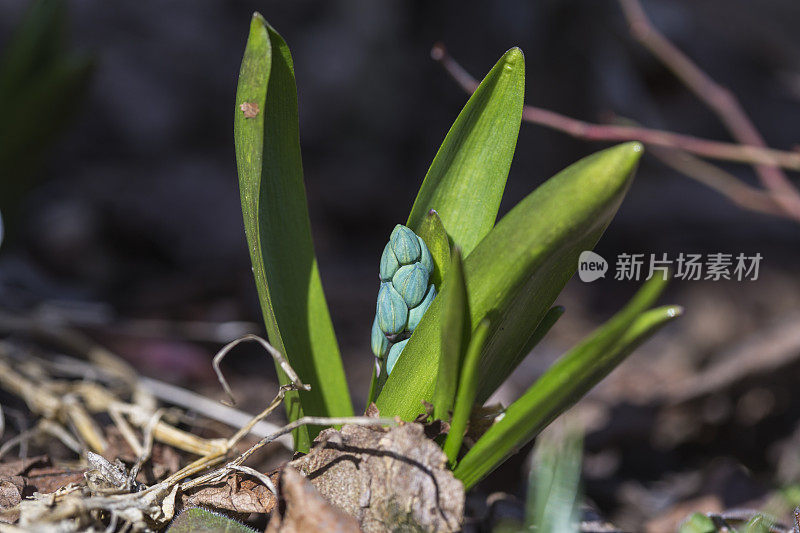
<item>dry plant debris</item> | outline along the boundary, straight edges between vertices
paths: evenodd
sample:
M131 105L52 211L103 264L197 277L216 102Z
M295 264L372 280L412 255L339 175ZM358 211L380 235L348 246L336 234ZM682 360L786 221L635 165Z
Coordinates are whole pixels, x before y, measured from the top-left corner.
M242 340L259 341L283 368L291 382L282 386L267 407L228 437L203 438L180 426L187 416L183 409L161 405L142 383L142 379L121 359L70 330L46 330L47 342L72 353L80 337L84 360L57 355L41 356L24 343L0 342L0 388L24 401L36 423L0 445L0 459L18 447L22 451L35 445L36 436L46 435L52 446L53 436L78 457L61 465L43 456L0 463L0 521L0 531L158 531L164 529L182 508L199 505L245 518L251 513L269 513L277 506L276 485L280 477L282 513L275 523L275 531L306 531L317 520L321 524L334 524L339 531L358 531L357 523L323 502L310 484L273 471L270 477L244 464L257 450L281 440L294 429L305 424L383 426L397 423L392 419L369 417L327 418L305 417L270 433L240 455L234 451L254 428L264 428L264 419L281 404L287 391L310 388L302 383L283 356L262 339L250 335L224 346L214 363L225 391L232 394L218 367L221 358ZM309 517L308 508L318 509L321 516ZM25 334L36 333L35 328L25 327ZM201 407L195 414L205 415Z
M309 454L293 461L290 465L306 475L324 498L358 519L362 529L367 533L391 530L432 531L454 531L459 530L464 510L464 487L447 468L445 454L434 442L425 437L423 425L417 424L404 424L390 429L346 425L339 431L332 429L323 430L315 441L315 445Z
M312 531L331 533L361 533L358 522L354 518L327 502L314 487L310 481L291 466L287 466L283 469L280 479L280 491L283 510L273 513L266 531L268 533L302 533Z

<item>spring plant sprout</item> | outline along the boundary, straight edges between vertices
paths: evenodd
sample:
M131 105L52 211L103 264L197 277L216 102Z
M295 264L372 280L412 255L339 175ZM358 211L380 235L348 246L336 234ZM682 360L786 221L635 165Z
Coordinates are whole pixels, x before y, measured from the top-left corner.
M630 185L643 149L639 143L620 144L579 160L536 188L498 221L498 212L515 150L522 115L525 75L524 56L516 47L502 55L475 90L446 135L407 213L395 204L397 225L386 228L387 245L375 251L376 295L375 319L362 325L375 357L365 354L363 364L375 367L371 388L362 392L384 416L411 421L422 415L449 422L449 432L440 442L455 476L470 489L573 404L620 363L638 345L681 313L676 306L653 307L665 284L658 276L648 281L618 313L560 358L479 435L471 434L470 447L465 442L471 418L532 350L565 311L553 303L577 268L579 253L593 248L613 218ZM305 415L339 417L354 413L314 251L303 177L293 59L285 40L257 13L253 18L241 67L235 105L235 143L245 228L255 280L270 342L284 355L310 390L287 393L286 408L291 421ZM320 427L304 426L294 432L296 450L307 452Z

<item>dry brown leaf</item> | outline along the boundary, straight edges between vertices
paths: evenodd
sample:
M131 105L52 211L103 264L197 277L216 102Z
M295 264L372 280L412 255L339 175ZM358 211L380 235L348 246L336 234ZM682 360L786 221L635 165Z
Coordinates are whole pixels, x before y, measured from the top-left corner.
M19 511L14 508L26 497L36 492L44 494L53 492L71 483L80 482L83 478L83 470L73 471L51 466L49 458L44 455L0 464L0 522L13 523L19 518Z
M181 495L182 507L191 507L198 506L241 514L254 513L270 513L276 504L276 499L272 492L260 482L240 473L233 473L223 480L215 484L198 486ZM278 473L274 472L269 477L275 484L278 479Z
M289 463L306 475L325 499L357 519L362 529L367 533L406 528L435 531L457 531L463 518L464 504L464 487L446 467L447 458L436 444L425 437L424 428L418 424L405 424L387 430L350 425L346 425L339 431L332 429L323 430L315 441L315 446L309 454Z
M251 102L244 102L239 106L241 111L243 112L243 116L247 119L256 117L259 113L259 107L257 103Z
M0 479L0 523L13 523L17 521L19 517L19 510L14 508L22 501L22 493L24 489L24 485L21 478L15 476L13 479Z
M330 505L304 476L292 467L288 466L283 470L280 480L280 493L284 508L283 512L276 511L272 516L265 533L361 533L357 520Z

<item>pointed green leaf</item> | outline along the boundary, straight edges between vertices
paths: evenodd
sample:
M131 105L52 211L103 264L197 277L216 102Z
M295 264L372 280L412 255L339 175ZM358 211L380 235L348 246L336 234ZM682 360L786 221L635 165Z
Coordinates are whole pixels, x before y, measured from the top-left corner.
M480 404L488 398L527 354L524 348L557 296L576 270L580 252L592 249L613 217L629 186L642 151L640 143L626 143L591 155L570 166L540 186L517 205L501 220L464 261L466 284L472 323L476 324L491 314L492 330L483 351L477 400ZM382 413L410 420L422 411L422 400L430 401L433 395L440 353L437 349L442 315L441 299L437 297L418 326L376 402Z
M529 476L526 510L526 531L535 531L539 533L577 533L579 529L579 493L583 440L581 431L567 414L565 421L561 424L551 424L537 439L533 453L533 462Z
M446 136L430 167L413 205L407 224L417 234L431 208L437 211L454 244L461 247L465 258L494 225L513 156L521 121L524 91L524 56L518 48L512 48L501 57L470 98Z
M772 530L772 522L764 515L756 513L745 525L743 533L770 533Z
M297 98L292 59L286 42L256 13L251 22L250 33L242 62L236 99L234 133L244 222L256 284L270 342L284 354L303 382L311 385L311 391L287 394L286 402L290 421L304 415L347 416L353 413L336 339L324 295L313 246L303 177L299 142ZM307 450L314 430L301 430L295 434L295 448ZM286 377L277 369L283 381Z
M473 408L477 391L480 357L483 346L490 330L490 320L484 319L476 328L471 337L461 370L450 428L443 450L447 456L451 467L455 465Z
M680 315L681 309L673 305L645 311L659 295L664 283L660 278L654 278L645 284L628 305L588 338L559 359L516 401L507 408L502 419L498 421L484 434L459 463L453 474L469 488L479 481L538 434L548 424L579 399L618 365L640 344L668 322Z
M432 257L434 268L431 277L431 282L435 285L437 289L441 289L441 284L445 276L450 264L450 245L445 228L438 214L435 210L430 210L425 216L417 231L418 236L424 240Z
M439 360L435 393L433 401L435 418L446 421L450 419L450 414L455 398L463 353L465 352L471 331L469 319L470 316L460 249L456 247L453 251L451 263L448 276L438 299L444 306L440 341L441 345L441 356Z
M717 529L712 519L704 514L698 512L693 514L682 523L679 529L679 533L716 533Z

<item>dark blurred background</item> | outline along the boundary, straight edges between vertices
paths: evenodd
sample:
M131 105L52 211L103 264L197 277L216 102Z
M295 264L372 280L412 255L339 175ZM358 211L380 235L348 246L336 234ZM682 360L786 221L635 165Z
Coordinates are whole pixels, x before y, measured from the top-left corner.
M46 304L66 315L99 314L115 322L142 319L260 322L240 213L232 133L235 86L250 16L257 9L283 34L293 51L299 95L301 140L310 213L322 275L357 405L363 406L371 360L367 340L374 304L378 256L393 225L405 220L415 193L441 141L468 97L430 57L431 45L440 40L470 73L480 78L509 47L521 46L526 58L526 102L590 121L603 121L612 113L649 126L729 141L718 119L632 38L615 0L455 2L389 1L222 1L116 2L69 0L69 47L93 57L94 69L85 98L57 142L34 163L41 169L21 200L0 253L0 292L5 306L25 313ZM722 418L694 421L698 430L665 445L653 426L664 399L654 393L690 378L744 343L799 329L798 223L740 209L712 191L645 156L632 190L596 251L610 260L619 253L760 252L764 258L758 282L674 282L664 300L687 306L686 316L641 350L592 396L605 412L629 412L601 425L587 440L588 493L617 518L633 524L665 513L675 501L715 494L724 505L746 502L791 479L776 481L777 461L766 447L791 436L800 412L800 397L790 379L779 392L769 371L754 384L737 380L708 396L731 407ZM800 103L800 4L795 0L651 0L643 3L654 24L719 82L731 88L771 146L790 150L798 141ZM608 278L589 285L574 280L561 298L568 311L535 358L523 365L498 398L506 402L528 386L548 361L611 314L632 294L635 284ZM537 126L523 123L503 205L503 213L555 172L605 145L577 140ZM100 326L94 333L148 371L189 383L209 381L208 359L215 345L122 338ZM700 474L681 494L662 494L652 487L667 476L721 459L723 466ZM737 405L753 389L766 390L773 407L754 422L737 420ZM16 0L0 0L0 47L7 41L30 4ZM747 488L730 497L709 486L729 488L742 469L749 469ZM274 380L269 363L260 356L238 360L239 370L256 368ZM722 165L745 181L756 184L752 169L739 165ZM790 356L779 370L784 377L799 375ZM500 478L511 493L523 482ZM622 442L655 451L630 453ZM763 441L740 434L753 431L764 435ZM798 343L787 350L800 356Z

